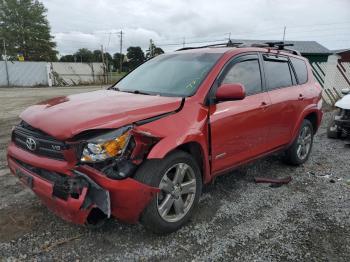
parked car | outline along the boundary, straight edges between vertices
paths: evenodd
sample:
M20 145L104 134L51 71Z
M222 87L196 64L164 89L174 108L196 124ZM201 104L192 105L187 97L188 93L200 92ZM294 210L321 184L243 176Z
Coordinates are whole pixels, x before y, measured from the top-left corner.
M350 89L343 89L342 91L343 97L334 104L337 109L334 113L328 126L327 132L327 136L330 138L337 138L346 137L350 136Z
M8 148L8 163L11 170L24 184L32 189L47 207L65 220L79 224L97 225L110 216L129 223L140 222L149 229L158 233L167 233L177 230L186 223L192 214L201 194L203 185L209 183L215 177L256 159L283 150L286 162L295 165L303 164L309 158L315 133L320 125L322 114L321 88L314 79L308 61L304 58L286 51L269 48L247 47L226 48L208 47L175 52L158 56L146 62L108 89L92 92L51 99L29 107L20 116L22 120L13 130L12 141Z

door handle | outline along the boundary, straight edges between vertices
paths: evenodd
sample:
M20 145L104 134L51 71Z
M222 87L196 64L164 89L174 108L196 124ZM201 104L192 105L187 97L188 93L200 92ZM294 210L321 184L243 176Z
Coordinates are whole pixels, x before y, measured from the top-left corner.
M263 101L260 106L261 108L265 108L269 106L268 105L265 101Z
M304 100L304 98L303 94L299 94L298 100L299 99L300 100Z

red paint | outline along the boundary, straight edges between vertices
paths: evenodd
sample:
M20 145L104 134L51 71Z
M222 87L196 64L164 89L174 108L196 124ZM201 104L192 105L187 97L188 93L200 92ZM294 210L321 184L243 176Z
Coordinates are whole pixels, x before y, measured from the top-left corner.
M269 127L266 123L271 116L266 109L270 104L269 96L265 93L261 93L255 95L247 96L245 99L237 101L230 101L224 102L211 106L210 112L212 139L212 158L213 156L212 171L215 173L233 166L233 165L246 160L264 152L268 146L267 139Z
M180 106L181 98L140 95L137 95L109 90L98 91L75 95L71 95L64 98L61 97L48 100L32 106L26 109L19 117L34 127L44 131L48 134L60 140L65 140L83 131L94 129L113 128L129 124L136 121L144 119L175 110Z
M243 85L238 83L233 83L235 84L224 84L219 87L216 93L216 100L218 101L237 100L241 100L245 98L245 90Z
M43 159L33 155L17 147L12 142L8 149L8 164L11 171L14 175L16 169L20 169L24 173L33 177L33 186L32 190L36 193L45 205L56 214L68 221L79 224L84 224L89 213L93 207L84 210L80 208L85 198L86 190L82 192L79 199L70 198L66 201L52 196L53 185L49 182L35 174L26 170L12 160L16 159L30 164L37 167L54 171L64 174L68 176L72 176L71 170L71 166L66 162L49 159L43 161ZM129 178L122 180L113 180L108 178L96 170L88 166L83 166L76 167L76 170L80 171L92 178L97 184L110 192L111 204L111 214L116 218L122 221L130 223L137 223L140 214L146 206L159 190L140 183L133 179Z
M187 50L182 52L221 52L222 56L209 73L193 96L186 98L183 107L179 110L181 98L139 95L106 90L52 99L29 108L21 114L21 118L29 124L60 140L73 140L73 136L89 129L114 129L145 119L169 112L173 113L151 122L134 127L132 132L135 136L136 144L134 155L138 155L147 150L147 159L163 158L170 152L180 146L189 143L194 143L200 146L204 184L210 182L213 177L238 166L286 147L292 143L304 118L312 113L316 114L317 128L320 124L322 117L320 98L321 88L314 80L308 64L309 80L305 85L292 86L248 96L241 100L220 102L208 106L206 98L217 77L225 65L238 54L253 52L267 52L267 49L257 48L212 48L208 49ZM59 161L37 156L21 149L11 143L8 149L9 165L13 173L18 166L11 158L20 160L33 166L72 176L71 170L75 169L87 175L99 185L110 192L112 216L127 222L137 222L140 214L159 190L142 184L131 178L113 181L100 172L86 165L78 166L73 150L68 150L64 153L66 161ZM63 201L52 198L52 184L32 174L34 178L34 190L46 205L63 218L76 223L84 223L89 210L83 210L79 208L84 195L78 199ZM237 90L232 92L221 86L218 96L224 98L230 96L244 96L243 88L237 86ZM148 141L155 141L149 152ZM278 53L274 49L270 53Z

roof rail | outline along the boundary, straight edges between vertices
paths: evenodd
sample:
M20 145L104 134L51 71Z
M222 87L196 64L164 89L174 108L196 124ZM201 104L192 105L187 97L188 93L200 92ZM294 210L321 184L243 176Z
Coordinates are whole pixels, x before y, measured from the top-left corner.
M226 43L221 43L208 45L196 47L184 47L177 50L175 51L181 51L185 50L196 49L212 47L239 47L244 44L243 43L237 42L233 42L230 40Z

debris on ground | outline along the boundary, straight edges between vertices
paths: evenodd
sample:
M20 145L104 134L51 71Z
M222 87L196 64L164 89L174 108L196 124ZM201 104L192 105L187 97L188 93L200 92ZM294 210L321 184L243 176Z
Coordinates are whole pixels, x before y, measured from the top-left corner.
M46 244L41 247L41 251L46 252L50 251L51 250L56 247L69 242L77 239L81 237L81 233L80 235L77 235L73 237L71 237L67 239L61 239L56 242L50 244Z
M284 184L288 184L292 179L292 177L290 176L283 178L272 178L258 177L254 177L255 184L256 183L270 183L270 187L278 187Z
M316 173L312 171L308 171L310 172L306 172L310 175L321 178L329 179L330 184L331 183L335 183L336 181L340 181L343 179L336 176L335 177L333 173L324 173L316 174Z

